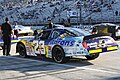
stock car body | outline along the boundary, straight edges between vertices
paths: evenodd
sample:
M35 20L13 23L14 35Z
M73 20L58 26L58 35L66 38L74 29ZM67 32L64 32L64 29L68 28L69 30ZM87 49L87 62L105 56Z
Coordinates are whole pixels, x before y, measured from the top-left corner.
M21 40L26 40L33 39L35 37L33 36L24 36L20 37L16 37L18 38L11 37L11 44L14 44L20 41ZM3 43L4 43L2 38L0 38L0 46L2 50L3 48Z
M13 36L12 34L11 39L11 44L17 43L18 42L22 39L23 40L24 38L24 40L33 38L32 34L33 36L33 29L32 31L31 27L25 27L21 25L14 25L12 26L13 32L14 34L14 30L17 30L18 32L18 37L15 37L15 35ZM3 48L3 41L2 37L1 26L0 28L0 47Z
M26 27L22 25L14 25L12 26L13 32L14 34L14 30L17 30L18 32L18 36L29 36L33 35L34 31L30 28L32 27Z
M96 24L92 26L96 29L96 34L109 34L112 38L116 39L120 38L120 26L116 24L108 23L103 23L99 24Z
M33 56L37 56L44 55L48 58L52 58L55 62L59 63L63 63L68 61L72 56L84 56L88 59L90 60L94 59L98 57L100 53L111 51L118 50L118 45L115 41L114 39L109 36L107 36L100 34L95 34L91 35L91 34L83 30L75 28L56 28L52 29L48 29L44 30L32 39L26 40L21 40L17 43L16 48L16 52L18 52L21 57Z
M19 40L18 38L11 38L11 44L17 43ZM3 42L4 44L3 39L0 38L0 46L2 50L3 48Z

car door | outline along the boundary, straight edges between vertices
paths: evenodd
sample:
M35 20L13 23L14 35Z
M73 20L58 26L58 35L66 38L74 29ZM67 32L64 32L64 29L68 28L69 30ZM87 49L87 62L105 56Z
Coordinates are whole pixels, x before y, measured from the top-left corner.
M45 45L48 45L45 43L47 43L49 36L51 32L51 30L46 30L37 35L33 42L35 45L34 50L35 48L35 53L40 54L45 54Z

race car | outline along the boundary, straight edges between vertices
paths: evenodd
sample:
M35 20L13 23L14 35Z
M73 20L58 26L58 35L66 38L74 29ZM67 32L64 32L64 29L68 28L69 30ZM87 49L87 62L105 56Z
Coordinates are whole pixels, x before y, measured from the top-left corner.
M105 34L109 34L112 38L117 39L119 39L120 37L120 26L116 24L108 23L100 23L102 24L97 24L93 25L93 31L92 29L94 35L95 34L100 34L98 33Z
M69 28L63 27L65 28L60 28L48 29L44 30L33 38L34 39L25 40L21 40L17 43L16 47L16 51L21 57L34 56L38 56L45 55L46 58L52 58L55 62L59 63L63 63L68 61L71 57L76 56L84 56L88 59L91 60L96 59L99 55L101 53L111 51L118 50L118 45L112 37L106 35L98 34L91 34L83 30L75 28Z
M33 29L32 31L31 27L25 27L21 25L14 25L12 26L13 32L13 34L11 36L11 44L17 43L19 40L24 39L24 40L28 39L33 38L32 34L33 36ZM3 48L3 41L2 37L1 26L0 28L0 47ZM18 35L17 38L14 34L14 30L17 30L18 31Z
M30 36L33 35L34 31L30 28L32 27L26 27L22 25L13 25L12 28L13 29L13 33L15 33L15 31L17 31L17 35L19 35L16 37L26 36Z
M20 40L24 40L28 39L26 40L33 39L35 37L33 36L24 36L20 37L16 37L18 38L11 37L11 44L14 44L20 41ZM0 36L0 48L3 49L3 43L4 43L2 38Z

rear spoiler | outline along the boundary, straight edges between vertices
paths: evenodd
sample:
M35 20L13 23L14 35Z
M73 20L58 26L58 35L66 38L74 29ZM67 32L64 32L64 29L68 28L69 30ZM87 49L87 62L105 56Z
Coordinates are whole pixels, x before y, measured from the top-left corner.
M88 36L86 36L82 39L85 40L91 39L96 37L107 36L111 36L111 34L107 33L101 33L97 34L93 34Z

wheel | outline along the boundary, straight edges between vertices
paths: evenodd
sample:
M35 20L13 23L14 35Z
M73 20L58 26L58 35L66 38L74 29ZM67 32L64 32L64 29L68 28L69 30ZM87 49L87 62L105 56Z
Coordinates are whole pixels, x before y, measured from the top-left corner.
M20 56L24 58L27 57L25 46L22 44L18 44L18 51Z
M62 48L58 46L57 46L53 48L52 53L52 57L55 62L60 63L64 63L68 61L69 59L69 57L65 57L65 54Z
M93 60L97 58L98 56L99 58L99 53L95 53L97 54L92 54L85 56L88 60Z

